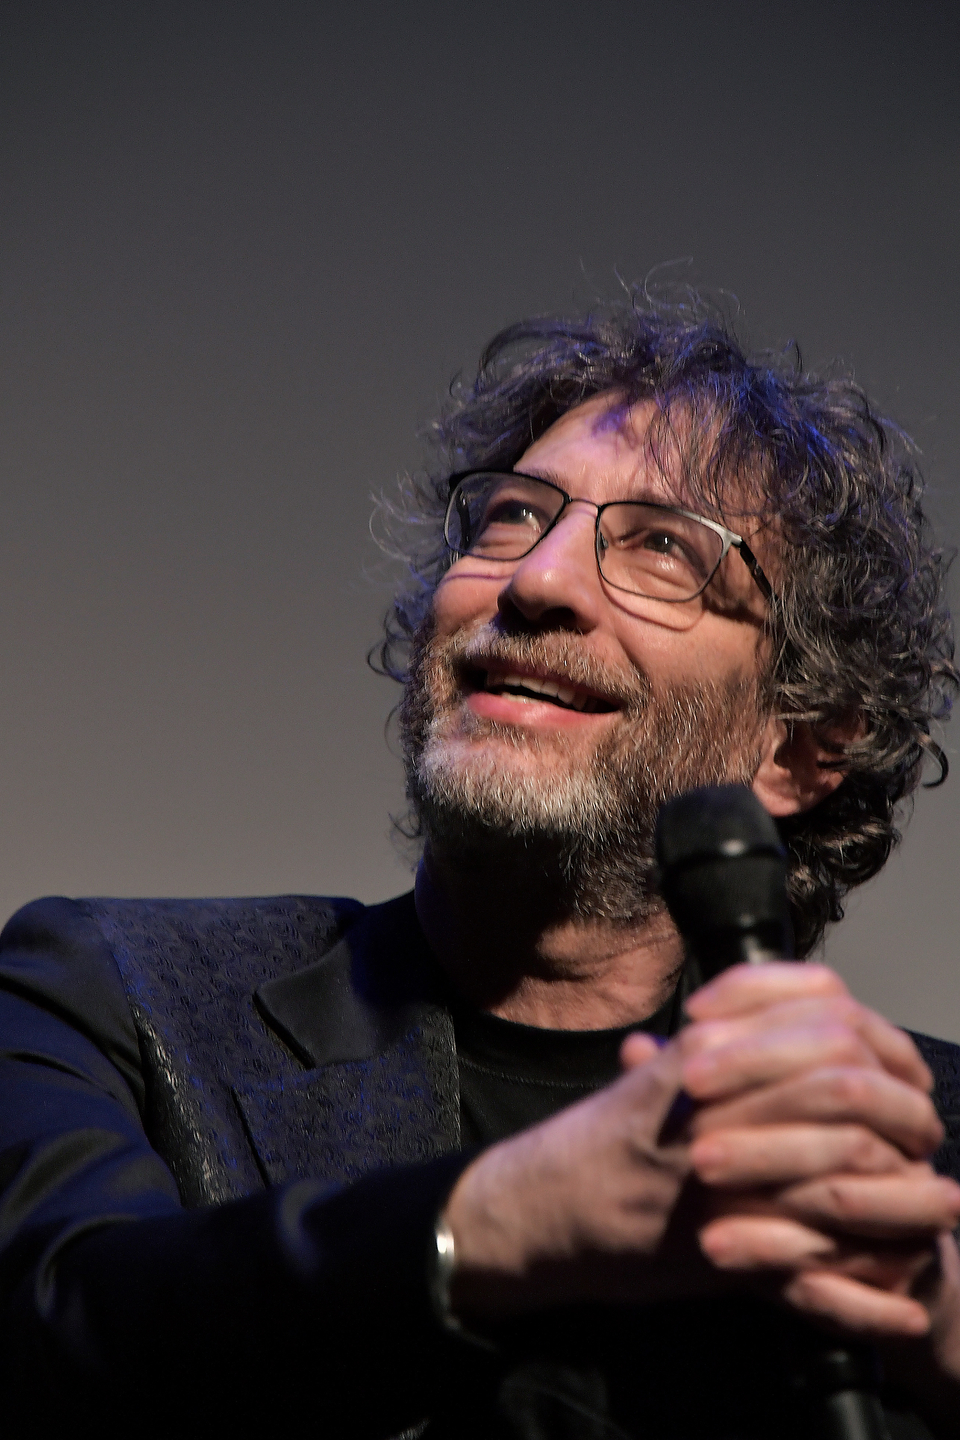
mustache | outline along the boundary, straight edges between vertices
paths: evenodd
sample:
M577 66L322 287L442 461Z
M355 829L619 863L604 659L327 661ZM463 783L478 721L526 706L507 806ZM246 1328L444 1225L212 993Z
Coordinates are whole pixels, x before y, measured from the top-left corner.
M491 663L510 668L525 669L546 674L587 690L622 709L638 711L646 707L651 697L651 685L648 677L637 667L624 668L606 663L586 649L581 638L560 631L515 633L502 630L495 624L487 623L477 629L445 637L442 643L445 658L450 665L461 672L483 668Z

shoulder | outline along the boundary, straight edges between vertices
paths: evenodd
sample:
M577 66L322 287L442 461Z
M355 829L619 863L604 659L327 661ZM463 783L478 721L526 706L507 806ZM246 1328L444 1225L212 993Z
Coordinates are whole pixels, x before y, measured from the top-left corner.
M0 992L56 1016L91 1039L136 1090L140 1088L141 1058L139 1037L131 1006L142 1012L162 1003L165 996L189 992L195 1005L213 988L222 1002L227 991L247 993L265 980L297 969L330 948L365 909L359 902L340 898L295 896L215 899L71 899L53 896L34 901L17 912L0 932Z
M960 1044L914 1032L909 1032L934 1076L933 1100L946 1130L946 1138L934 1160L937 1169L960 1180Z
M365 907L358 901L336 897L289 895L285 896L182 899L84 899L74 903L108 945L129 989L139 972L158 976L165 971L210 972L235 976L239 984L255 984L301 966L328 950L363 913Z
M3 1008L14 1038L29 1024L29 1014L39 1012L67 1025L94 1043L137 1093L140 1089L139 1045L120 975L103 935L75 901L54 895L33 902L15 913L0 933L0 991L4 998Z
M0 963L12 981L32 976L32 983L54 988L62 999L69 992L80 1001L85 989L83 972L95 971L108 956L115 962L141 949L154 963L171 952L182 952L192 959L213 960L219 952L269 956L268 965L282 965L285 958L299 959L305 950L327 949L366 909L360 902L342 897L289 896L211 899L40 898L16 912L0 933Z

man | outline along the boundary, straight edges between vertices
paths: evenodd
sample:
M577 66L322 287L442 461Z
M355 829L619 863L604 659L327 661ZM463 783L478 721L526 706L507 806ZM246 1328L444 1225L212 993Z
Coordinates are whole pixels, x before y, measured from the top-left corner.
M425 841L415 894L373 909L306 898L212 902L41 901L16 915L2 936L4 1397L23 1433L284 1434L309 1426L328 1436L745 1436L805 1434L806 1392L826 1337L876 1342L890 1416L901 1434L960 1434L960 1190L956 1148L930 1101L931 1074L911 1039L854 1001L823 966L737 968L690 995L682 949L653 883L652 832L659 803L700 784L746 782L778 822L790 855L791 900L800 953L810 952L850 886L877 872L895 840L894 807L914 787L956 680L936 553L928 547L911 458L854 387L749 362L715 322L636 305L597 321L522 325L500 337L436 431L446 455L438 480L408 487L420 548L390 624L383 660L405 683L401 720L414 825ZM956 1047L920 1037L946 1123L960 1106Z

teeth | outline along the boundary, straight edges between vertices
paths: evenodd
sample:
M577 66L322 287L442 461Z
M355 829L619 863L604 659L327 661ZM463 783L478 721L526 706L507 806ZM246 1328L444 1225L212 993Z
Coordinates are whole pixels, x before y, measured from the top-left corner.
M593 699L572 687L550 679L512 673L498 675L488 672L486 680L487 688L513 687L547 695L581 712L593 708Z

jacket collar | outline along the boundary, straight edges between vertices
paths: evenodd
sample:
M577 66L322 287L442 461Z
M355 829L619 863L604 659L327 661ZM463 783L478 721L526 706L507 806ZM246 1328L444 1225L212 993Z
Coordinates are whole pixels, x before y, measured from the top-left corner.
M411 892L379 906L367 908L333 949L294 973L266 982L255 992L255 1005L269 1025L309 1068L333 1063L368 1059L383 1052L414 1027L444 1010L440 981L418 922Z
M441 997L439 977L417 922L412 895L366 910L337 945L293 974L264 983L254 995L255 1004L268 1025L307 1068L292 1075L287 1068L273 1081L252 1080L234 1085L233 1092L266 1181L275 1185L300 1175L346 1185L373 1170L427 1160L459 1149L459 1083L453 1021Z

